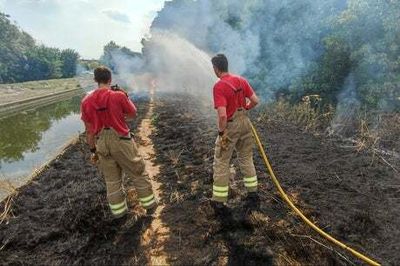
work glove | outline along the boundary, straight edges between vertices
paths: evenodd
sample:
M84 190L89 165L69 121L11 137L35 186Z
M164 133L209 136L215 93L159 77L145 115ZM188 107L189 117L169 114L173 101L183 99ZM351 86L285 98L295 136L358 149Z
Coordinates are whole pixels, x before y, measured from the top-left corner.
M227 150L229 146L229 142L232 140L228 137L227 133L226 129L223 133L219 132L219 143L222 151L223 150Z
M97 153L91 153L91 155L90 160L93 165L96 165L98 163L99 159L99 157Z
M94 147L95 148L91 148L90 151L91 152L90 161L93 165L96 165L99 160L99 156L98 156L96 148Z

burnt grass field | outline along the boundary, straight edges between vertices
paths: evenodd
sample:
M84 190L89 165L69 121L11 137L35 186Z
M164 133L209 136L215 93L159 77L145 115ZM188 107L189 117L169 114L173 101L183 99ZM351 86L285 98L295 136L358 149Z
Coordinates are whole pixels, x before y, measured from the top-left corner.
M255 160L259 178L261 203L258 211L249 211L244 202L246 194L238 169L232 174L230 200L231 213L223 217L215 215L208 199L211 195L213 148L216 136L215 117L211 107L188 95L163 95L156 97L154 114L152 122L156 129L151 136L157 155L154 160L161 170L156 179L162 184L160 204L166 205L159 219L170 229L170 235L164 244L164 250L171 265L348 265L360 263L347 253L332 246L302 223L280 198L267 173L260 157L256 152ZM124 221L113 221L108 210L104 183L94 167L88 163L89 154L86 145L81 141L70 147L47 167L37 178L19 190L13 198L9 219L0 225L0 265L35 265L39 264L60 265L143 265L149 263L149 247L141 244L142 235L151 222L151 218L145 217L134 197L129 197L132 211ZM390 166L368 154L346 147L339 141L309 134L284 121L265 121L262 115L255 111L251 115L258 129L277 175L288 194L303 211L322 228L347 244L385 264L397 266L400 262L399 228L400 191L399 182L400 176ZM135 124L139 124L148 109L148 100L142 97L138 102L139 116ZM160 244L156 240L151 245Z

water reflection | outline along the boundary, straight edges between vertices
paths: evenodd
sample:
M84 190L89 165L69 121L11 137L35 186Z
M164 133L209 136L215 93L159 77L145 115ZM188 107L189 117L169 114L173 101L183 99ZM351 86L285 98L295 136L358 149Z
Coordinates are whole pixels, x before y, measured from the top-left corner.
M82 97L78 96L69 100L44 107L28 112L23 112L11 117L0 120L0 167L5 163L9 163L22 160L24 159L24 153L29 152L33 153L39 149L38 145L42 139L43 133L51 128L52 124L65 118L71 115L79 113L79 104Z
M8 180L16 187L23 185L34 170L56 156L67 142L78 136L83 130L83 126L80 120L80 112L79 107L82 96L78 96L67 100L31 111L20 113L14 116L0 120L0 180ZM7 194L0 189L0 200Z

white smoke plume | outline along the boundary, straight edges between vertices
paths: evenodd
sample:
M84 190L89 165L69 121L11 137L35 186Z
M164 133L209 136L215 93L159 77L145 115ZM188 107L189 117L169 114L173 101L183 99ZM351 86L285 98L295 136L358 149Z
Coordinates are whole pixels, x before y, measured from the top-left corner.
M324 1L306 0L224 0L218 1L204 0L196 1L176 1L166 2L164 7L152 24L152 30L167 30L185 39L194 45L210 54L223 52L228 56L231 71L249 77L251 82L259 93L271 97L274 90L289 86L306 74L313 62L323 53L320 43L320 39L330 18L339 12L347 0L328 0Z
M137 92L144 88L141 86L145 86L148 84L141 84L136 81L137 77L136 77L139 70L143 68L143 62L142 58L129 56L125 54L118 50L111 52L112 61L115 62L115 71L119 74L115 76L115 81L121 85L127 90Z
M156 76L160 88L179 91L189 91L198 95L210 97L213 84L216 79L213 73L209 56L218 53L225 53L229 60L231 72L245 76L259 93L266 98L271 99L276 89L287 87L307 72L313 62L323 51L314 47L318 44L328 18L340 9L339 4L346 0L328 0L324 1L304 0L246 0L223 0L219 1L205 0L191 1L190 0L166 1L164 7L152 23L150 35L144 43L143 54L143 60L135 62L120 55L115 55L118 71L123 79L130 85L134 83L132 68L148 71Z
M211 95L211 89L216 80L211 63L211 57L206 53L202 51L186 40L174 34L164 31L157 31L152 33L152 37L146 45L146 49L144 53L147 60L147 67L154 75L159 91L172 91L190 93L208 100Z
M336 111L334 119L332 121L331 126L328 130L330 134L340 134L345 133L346 128L353 124L355 116L359 111L361 105L356 92L356 86L353 73L351 74L346 79L344 87L342 91L338 96L338 103L336 107Z
M158 31L154 30L151 37L146 41L143 50L143 57L133 57L118 50L110 52L112 67L117 74L114 75L114 83L117 83L125 89L129 91L137 94L147 90L152 87L156 86L159 92L166 92L189 93L209 102L212 94L212 87L217 79L213 71L210 55L195 46L183 38L167 31Z

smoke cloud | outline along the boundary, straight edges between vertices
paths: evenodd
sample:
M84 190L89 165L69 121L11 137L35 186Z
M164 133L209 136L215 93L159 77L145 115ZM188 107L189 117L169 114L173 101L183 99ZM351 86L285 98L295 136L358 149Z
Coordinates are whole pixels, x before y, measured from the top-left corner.
M122 54L112 55L118 63L117 68L123 79L129 84L133 83L132 67L152 73L156 77L159 88L165 90L186 91L202 97L211 97L211 89L216 79L213 72L209 56L220 52L226 54L230 63L230 72L246 76L258 93L268 99L272 99L276 89L287 87L307 72L313 62L323 51L318 45L328 18L339 11L344 0L330 0L324 1L302 0L270 0L266 1L256 0L243 1L239 0L225 0L219 1L199 0L197 1L168 1L153 22L149 37L144 41L143 54L143 60L133 61Z
M142 58L138 57L131 56L124 53L120 50L115 50L110 53L112 63L114 61L114 70L117 74L115 78L118 83L123 86L127 89L133 91L137 91L142 89L148 84L141 84L136 81L136 77L138 76L138 72L143 68L144 63Z
M343 134L346 129L348 129L348 126L353 124L353 120L355 116L359 111L361 105L356 92L356 86L355 81L354 74L350 74L346 79L344 87L342 91L338 96L338 103L336 107L336 113L334 118L332 121L331 126L328 130L330 134Z
M152 33L161 29L170 31L210 54L225 53L229 58L231 71L246 76L251 80L254 87L262 94L271 97L274 90L288 86L307 72L314 60L320 56L323 51L320 45L320 37L326 30L326 25L331 17L338 13L344 6L344 0L315 1L311 0L270 0L266 1L254 0L243 1L239 0L224 0L220 1L201 0L197 1L178 1L166 2L164 7L152 24Z
M153 73L160 91L173 91L189 93L205 99L209 99L211 94L211 89L216 80L211 64L211 59L209 55L202 51L186 40L174 34L164 31L153 31L151 40L146 45L146 50L143 51L147 60L147 68Z
M122 63L119 67L121 73L131 70L133 63L140 73L147 72L156 78L160 90L187 92L209 99L211 95L211 89L216 79L212 70L210 56L220 52L226 54L229 60L231 72L245 76L257 92L266 101L273 101L277 92L286 92L299 98L310 91L314 94L323 93L330 103L337 103L337 115L332 127L337 128L366 103L385 110L392 110L399 107L399 83L392 82L398 75L398 46L395 41L400 29L396 23L396 12L388 12L394 8L385 2L374 0L367 0L367 4L358 5L359 1L349 0L225 0L218 1L205 0L176 0L167 2L152 23L150 33L143 42L143 58L137 62L127 61L123 58L117 59ZM330 47L325 44L325 39L332 39ZM348 69L339 69L340 65L349 66ZM381 16L386 9L388 18ZM332 80L333 75L343 75Z

